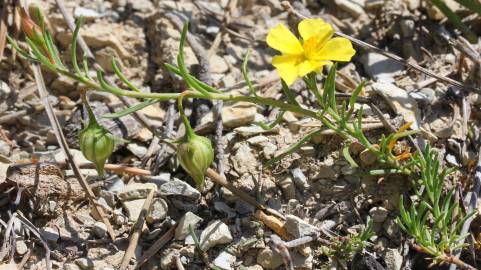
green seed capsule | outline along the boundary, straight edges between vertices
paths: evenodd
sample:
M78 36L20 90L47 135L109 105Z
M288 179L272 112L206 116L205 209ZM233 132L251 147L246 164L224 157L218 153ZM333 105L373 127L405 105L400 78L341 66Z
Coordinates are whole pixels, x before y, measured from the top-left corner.
M206 171L209 167L213 161L214 157L214 151L212 147L211 141L207 138L202 136L194 135L184 137L184 141L179 144L177 150L177 156L180 163L182 167L194 180L198 188L202 188L204 183L204 176Z
M96 123L96 121L92 121L90 120L88 125L81 131L79 135L79 139L80 149L86 159L94 163L98 172L99 176L104 177L104 166L106 161L111 155L114 149L115 143L114 137L108 130Z

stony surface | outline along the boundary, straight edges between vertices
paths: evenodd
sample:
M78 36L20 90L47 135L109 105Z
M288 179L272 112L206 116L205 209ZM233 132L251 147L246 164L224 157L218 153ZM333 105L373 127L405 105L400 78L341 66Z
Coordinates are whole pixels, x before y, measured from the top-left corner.
M319 233L325 241L348 239L362 230L368 217L373 218L375 235L361 253L347 255L318 240L288 251L295 269L426 269L429 261L412 250L405 250L411 240L396 223L400 196L413 196L412 178L401 175L369 175L370 170L387 168L371 151L328 130L309 139L296 151L269 167L265 163L282 153L316 128L326 128L322 123L293 112L284 112L277 126L267 131L259 123L273 123L280 112L276 107L237 101L225 101L220 111L223 128L220 139L216 134L220 130L214 108L219 102L184 99L187 116L198 133L211 139L223 165L213 164L212 169L222 169L228 183L252 196L256 202L276 210L287 219L273 224L255 217L256 208L240 199L238 195L207 178L205 188L197 189L191 178L179 165L170 144L185 133L175 102L159 102L140 110L143 121L132 115L109 119L102 116L127 108L113 93L88 91L87 97L99 122L120 139L108 163L122 166L101 179L79 150L78 134L86 122L86 112L79 97L84 85L67 76L42 69L49 95L46 99L39 98L30 64L6 47L0 65L0 217L8 225L13 210L18 210L38 229L50 248L53 269L117 269L123 257L132 227L139 215L148 193L156 191L134 255L136 261L173 226L177 226L173 237L143 267L147 269L175 269L177 257L186 269L203 269L207 267L197 251L188 225L194 229L208 262L223 269L288 269L281 254L275 252L270 239L281 232L271 228L280 223L289 236L284 241ZM177 64L180 30L177 20L190 20L189 38L184 49L187 71L226 94L250 95L241 70L248 49L252 49L246 66L257 95L288 103L277 73L271 63L276 51L265 44L268 30L282 22L297 34L298 17L285 11L279 1L244 1L74 0L64 2L70 15L84 18L81 33L111 83L126 90L128 86L113 75L111 57L117 58L126 78L141 91L148 93L179 93L189 88L180 78L165 68L165 64ZM354 105L356 115L363 108L362 121L366 138L376 148L381 136L391 132L380 124L384 119L396 130L407 122L413 122L411 129L420 129L414 141L429 143L438 152L441 163L458 167L458 171L446 178L444 191L455 187L462 199L471 191L473 170L481 138L479 134L481 96L475 91L459 89L355 44L356 56L349 62L338 63L336 86L339 99L347 100L360 81L367 81L359 96L367 101ZM438 75L455 79L467 85L480 85L478 63L465 52L480 53L480 43L466 44L460 38L461 34L430 1L323 0L319 1L290 1L295 9L306 16L321 17L339 31L417 64ZM14 220L10 237L0 228L0 247L8 239L3 266L16 268L30 248L32 254L23 269L45 269L45 251L39 241L19 220ZM117 235L117 241L110 243L106 227L87 199L58 142L44 108L43 100L50 102L66 137L70 151ZM48 27L64 63L71 69L71 34L54 0L36 1L46 15ZM319 108L315 95L299 80L290 87L295 101L308 109ZM451 0L447 3L475 33L479 34L480 17ZM7 8L4 19L8 35L19 39L21 48L26 45L12 15L13 8ZM395 155L416 151L408 139L401 138L392 149ZM359 167L353 167L343 158L342 150L345 145ZM323 92L327 68L318 74L319 88ZM471 227L475 236L480 223L477 217ZM385 119L379 117L369 103L377 105ZM142 100L128 98L130 108ZM14 1L0 1L0 11L7 4ZM90 60L91 76L96 75ZM127 167L134 168L134 173L123 170ZM16 265L6 264L12 258Z

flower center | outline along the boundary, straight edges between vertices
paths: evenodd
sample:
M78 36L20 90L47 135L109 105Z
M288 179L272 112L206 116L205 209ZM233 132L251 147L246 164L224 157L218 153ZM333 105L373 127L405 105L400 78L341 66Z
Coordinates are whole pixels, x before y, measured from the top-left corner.
M320 37L318 36L313 36L308 39L304 41L303 45L304 53L304 57L308 59L312 59L315 58L315 57L322 48L323 44L323 43Z

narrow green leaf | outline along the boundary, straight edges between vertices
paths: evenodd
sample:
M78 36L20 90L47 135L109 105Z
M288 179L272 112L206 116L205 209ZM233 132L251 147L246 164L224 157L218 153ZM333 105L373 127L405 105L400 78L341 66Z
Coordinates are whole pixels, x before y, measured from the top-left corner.
M219 90L201 81L193 76L189 74L188 73L189 79L190 79L194 81L202 88L206 91L209 92L218 93L222 93ZM168 71L173 73L177 75L182 77L182 74L178 67L175 66L168 63L165 63L164 65Z
M315 130L314 130L309 133L296 143L288 147L284 152L277 156L271 159L267 162L266 162L265 166L268 167L272 166L272 165L280 160L286 156L291 154L301 147L302 145L308 141L314 136L320 133L322 131L319 129Z
M256 92L250 79L249 79L247 66L249 57L250 57L251 49L249 48L244 58L242 66L242 73L245 81L248 87L250 92L253 96L257 96Z
M146 100L142 102L136 104L124 110L117 112L113 113L109 113L102 115L102 118L111 119L115 118L119 118L127 115L142 109L146 107L154 104L158 102L157 100L152 99L150 100Z
M299 106L299 103L295 100L295 96L293 92L292 91L283 80L281 80L281 84L283 93L285 94L289 102L289 103L294 105Z
M77 57L77 42L80 29L82 22L82 18L80 18L76 21L76 25L73 34L71 44L71 59L72 65L76 74L76 75L81 76L82 73L79 67Z
M343 147L342 152L342 153L344 157L353 168L355 168L359 167L357 163L355 162L350 153L349 148L349 143L348 143Z
M141 92L141 90L137 88L134 84L132 84L122 72L117 63L117 59L113 58L111 60L111 65L114 72L120 80L132 90L137 92Z
M58 68L65 68L59 57L58 51L55 45L49 32L50 31L45 31L44 37L46 42L47 48L49 52L50 55L54 61Z
M268 124L264 122L260 122L254 123L260 126L263 129L267 131L269 131L271 130L282 121L283 116L285 112L286 111L281 111L276 117L276 118L272 123Z

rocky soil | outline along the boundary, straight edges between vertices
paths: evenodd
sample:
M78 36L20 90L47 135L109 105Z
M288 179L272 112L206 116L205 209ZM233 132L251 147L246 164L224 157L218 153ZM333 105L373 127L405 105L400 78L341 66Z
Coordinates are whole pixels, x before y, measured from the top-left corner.
M101 123L117 136L122 138L109 162L147 171L151 175L108 170L106 179L99 178L93 167L82 166L82 171L113 226L117 239L110 240L106 226L87 199L74 173L67 165L37 91L30 63L6 49L0 67L0 255L4 263L0 269L46 269L46 255L50 258L52 269L118 269L129 242L129 235L151 190L155 193L130 265L141 260L160 238L167 239L160 249L144 262L140 269L288 269L291 261L294 269L425 269L431 262L410 247L409 240L396 223L400 195L413 194L409 179L401 175L369 176L364 173L377 167L375 158L365 152L354 154L362 168L353 168L341 155L343 139L333 133L316 136L297 151L268 168L263 165L321 124L286 112L280 125L266 132L255 123L275 120L278 110L250 103L224 103L221 111L223 129L220 139L216 134L219 120L215 102L189 101L186 109L199 132L211 138L223 153L216 166L231 184L286 217L285 227L293 239L320 234L323 241L315 240L287 251L291 258L275 247L276 232L258 218L255 207L209 179L204 190L197 190L193 181L179 166L173 150L157 139L153 132L164 138L176 138L184 133L176 106L168 102L155 104L139 111L149 123L149 129L131 115L116 119L102 119ZM265 38L270 28L282 22L295 29L300 18L285 11L277 0L204 1L132 0L65 0L68 12L84 19L81 33L100 65L112 79L111 56L120 59L122 69L130 80L144 92L179 92L185 90L184 82L165 69L164 63L176 63L180 36L180 22L190 19L190 34L199 44L186 47L186 62L194 74L200 75L224 92L249 93L240 69L248 48L253 49L247 67L260 96L283 99L279 78L270 61L275 52L266 45ZM409 121L422 132L418 136L438 149L445 164L460 167L446 185L455 185L466 194L471 188L471 171L476 161L479 138L479 111L481 98L478 94L450 86L377 53L356 47L357 53L352 62L340 65L336 84L338 91L350 94L363 78L368 82L361 95L376 102L389 123L396 128ZM292 1L292 6L304 15L322 17L338 30L416 63L439 75L450 77L469 85L480 86L480 62L467 57L459 48L456 32L441 13L426 1L414 0L385 1L379 0ZM77 135L87 117L79 99L79 92L84 86L69 78L44 71L49 97L77 164L89 164L79 150ZM57 45L66 63L70 62L71 33L54 0L36 1L45 14ZM374 234L366 247L346 257L328 255L329 242L346 238L363 230L369 216L374 222ZM88 96L98 116L124 109L123 101L111 94L93 92ZM363 120L370 142L377 142L381 134L389 133L378 116L366 105L358 104L365 107ZM305 106L316 106L315 98L300 81L293 86L297 101ZM3 1L9 33L23 41L22 35L16 34L10 1ZM481 33L480 18L470 16L465 22ZM31 226L11 216L21 212ZM447 1L462 14L466 14L454 0ZM209 72L198 71L208 59ZM398 147L414 147L404 140ZM479 44L470 45L479 55ZM196 251L195 235L198 239L200 252ZM477 261L466 255L473 266Z

